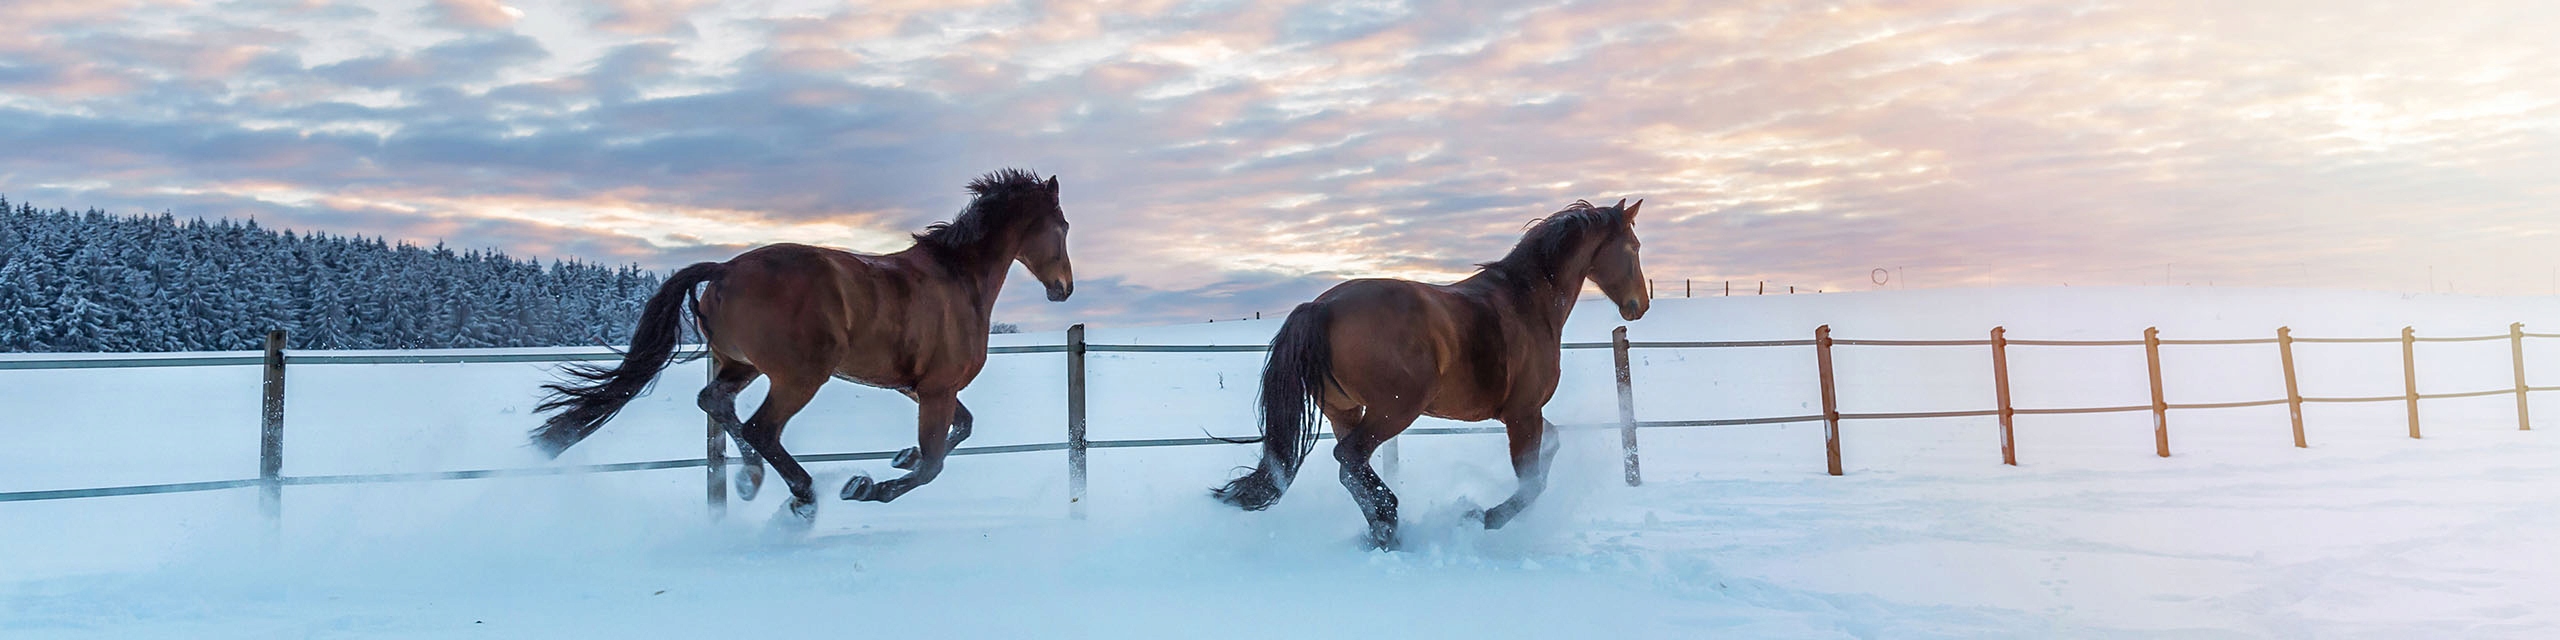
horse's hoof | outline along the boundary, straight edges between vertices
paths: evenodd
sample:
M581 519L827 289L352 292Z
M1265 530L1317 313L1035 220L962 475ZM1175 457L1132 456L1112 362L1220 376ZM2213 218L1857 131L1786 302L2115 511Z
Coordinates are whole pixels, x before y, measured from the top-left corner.
M897 452L893 457L890 465L894 468L904 470L913 470L920 455L920 449L916 447L910 447Z
M750 474L750 468L742 468L734 474L733 481L734 490L741 501L753 501L760 490L761 474Z
M840 499L849 501L865 499L869 497L875 484L872 478L866 475L858 475L848 480L840 492Z
M805 501L794 500L789 506L789 512L803 522L813 522L817 512L815 500Z
M1369 550L1380 551L1395 551L1400 549L1400 542L1399 537L1393 527L1382 530L1373 528L1366 541Z
M1370 550L1396 550L1403 541L1395 537L1395 522L1370 522Z

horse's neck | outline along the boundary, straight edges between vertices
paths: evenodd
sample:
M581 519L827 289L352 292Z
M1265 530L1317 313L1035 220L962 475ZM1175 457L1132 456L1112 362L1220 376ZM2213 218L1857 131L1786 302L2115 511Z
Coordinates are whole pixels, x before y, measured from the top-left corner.
M1007 230L994 230L963 252L964 259L957 261L958 272L953 275L972 284L972 302L981 312L990 312L1010 268L1016 249L1018 235Z
M1514 304L1525 309L1548 329L1560 335L1562 326L1568 318L1588 271L1588 260L1572 258L1561 265L1542 265L1526 274L1515 271L1500 274L1484 273L1469 279L1473 286L1503 289L1504 295L1517 298Z

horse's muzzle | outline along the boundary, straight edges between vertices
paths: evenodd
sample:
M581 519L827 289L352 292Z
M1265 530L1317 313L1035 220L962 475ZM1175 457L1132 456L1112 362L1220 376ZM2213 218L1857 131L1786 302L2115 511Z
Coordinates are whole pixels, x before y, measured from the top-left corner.
M1624 320L1631 321L1641 319L1647 311L1648 304L1641 300L1629 300L1619 304L1619 313Z
M1051 284L1046 285L1046 296L1049 301L1056 302L1065 301L1071 296L1074 287L1072 281L1067 283Z

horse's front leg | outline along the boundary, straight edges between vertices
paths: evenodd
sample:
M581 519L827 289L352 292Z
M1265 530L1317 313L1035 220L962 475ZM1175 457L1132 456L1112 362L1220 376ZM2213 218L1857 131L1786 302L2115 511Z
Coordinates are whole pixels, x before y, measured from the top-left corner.
M1546 421L1537 411L1505 419L1506 431L1509 437L1511 458L1519 485L1512 496L1484 513L1484 523L1487 529L1499 529L1533 503L1546 488L1548 470L1559 442L1553 423Z
M960 407L955 393L930 393L918 392L918 448L920 452L914 459L914 468L904 476L886 481L875 482L866 475L858 475L848 481L840 493L841 499L880 502L889 502L938 476L952 447L954 418Z
M955 449L971 435L974 419L967 406L954 400L954 416L951 423L947 442L949 449ZM909 447L899 452L893 457L891 466L898 469L913 470L921 454L920 447Z

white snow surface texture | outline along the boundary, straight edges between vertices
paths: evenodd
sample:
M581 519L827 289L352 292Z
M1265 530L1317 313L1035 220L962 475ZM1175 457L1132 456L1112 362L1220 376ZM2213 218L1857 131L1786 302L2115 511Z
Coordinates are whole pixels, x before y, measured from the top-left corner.
M1643 486L1624 485L1616 430L1570 433L1544 500L1502 531L1462 521L1466 508L1500 501L1514 486L1499 434L1399 438L1405 550L1363 551L1362 523L1321 443L1286 499L1268 512L1240 513L1206 494L1257 455L1253 445L1093 450L1089 518L1068 518L1063 452L955 456L939 480L891 504L836 502L833 491L856 470L891 478L886 462L816 463L822 513L805 535L771 525L784 493L776 476L757 501L707 508L701 469L389 484L286 487L281 528L271 532L254 489L0 504L0 637L481 637L504 638L961 637L1929 638L1934 637L2560 637L2560 393L2538 393L2535 430L2519 431L2512 394L2423 402L2424 439L2410 439L2402 403L2316 404L2305 409L2309 449L2295 449L2285 406L2171 412L2172 458L2155 457L2149 413L2019 416L2017 467L2002 466L1994 418L1852 421L1843 428L1845 477L1825 475L1821 424L1643 430ZM2214 288L2057 288L1912 291L1659 300L1645 320L1621 323L1603 302L1584 302L1566 339L1597 342L1623 323L1638 341L1804 339L1825 323L1842 339L1977 339L2003 324L2012 339L2133 339L2154 325L2168 338L2327 337L2503 335L2509 322L2560 333L2560 299ZM289 371L285 474L385 473L689 458L703 454L699 363L689 363L556 463L523 444L547 365L297 365ZM0 492L255 477L257 471L258 368L199 368L0 371ZM1250 436L1260 353L1095 353L1089 356L1093 439ZM1635 413L1645 421L1819 414L1812 348L1636 350ZM1994 406L1986 347L1837 347L1842 411L1966 411ZM2011 347L2015 405L2024 408L2148 405L2150 388L2141 347ZM998 355L963 398L978 415L973 446L1063 441L1063 355ZM893 450L914 444L913 404L893 393L836 383L792 423L785 442L798 453ZM2283 398L2274 345L2163 347L2166 392L2173 404ZM2386 396L2403 392L2399 344L2299 344L2305 396ZM2427 394L2511 387L2507 341L2418 344L2418 380ZM1618 416L1607 350L1569 351L1551 420L1608 423ZM1094 344L1262 344L1279 321L1092 330ZM2560 385L2560 340L2526 341L2533 384ZM1059 343L1048 333L999 336L999 344Z

